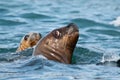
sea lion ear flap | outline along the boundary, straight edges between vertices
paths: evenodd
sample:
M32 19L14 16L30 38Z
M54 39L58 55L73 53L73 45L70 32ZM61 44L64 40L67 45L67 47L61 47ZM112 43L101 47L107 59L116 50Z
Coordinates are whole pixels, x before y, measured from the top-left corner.
M54 37L56 38L60 38L61 36L61 35L60 31L56 30L53 32Z
M25 35L24 38L24 40L27 40L29 37L29 35Z

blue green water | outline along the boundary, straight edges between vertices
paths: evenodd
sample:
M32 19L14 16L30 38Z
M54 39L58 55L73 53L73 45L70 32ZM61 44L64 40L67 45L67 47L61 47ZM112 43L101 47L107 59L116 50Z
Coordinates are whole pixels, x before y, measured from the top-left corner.
M119 59L120 57L120 27L116 27L112 25L108 24L112 21L119 16L120 16L120 1L118 0L1 0L0 3L0 80L119 80L120 78L120 68L115 66L103 65L96 65L96 63L98 63L102 61L115 61ZM31 32L38 32L42 34L44 36L52 30L56 28L64 26L70 23L71 22L76 23L79 27L80 32L80 36L75 49L73 57L72 64L68 65L48 60L43 60L42 58L36 57L31 57L33 49L29 49L20 53L20 55L16 55L15 52L19 44L21 39L26 33Z

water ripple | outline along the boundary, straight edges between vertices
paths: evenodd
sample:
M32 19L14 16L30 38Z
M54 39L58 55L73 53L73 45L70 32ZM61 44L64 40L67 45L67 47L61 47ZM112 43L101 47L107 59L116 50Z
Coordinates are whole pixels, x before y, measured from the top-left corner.
M0 25L5 26L9 26L7 25L12 26L18 25L25 24L27 23L25 22L17 21L4 19L0 19Z
M80 79L85 80L101 79L102 80L119 80L120 76L120 68L115 67L101 66L96 65L96 63L99 63L102 59L103 56L106 60L105 54L111 57L107 60L112 60L116 59L114 58L115 54L119 54L116 56L119 57L120 51L120 27L116 27L108 23L112 21L119 16L120 16L120 10L119 4L120 6L120 1L118 0L83 0L59 0L61 1L55 0L4 0L0 0L0 69L0 79L3 80L19 80L17 79L24 80L37 80L41 79L46 80L80 80ZM28 32L35 31L39 32L45 35L50 31L56 28L67 25L67 24L71 22L76 23L79 27L80 32L80 36L78 41L73 55L72 64L68 65L49 60L46 60L42 62L39 58L33 58L31 59L33 51L33 49L31 50L26 50L19 53L15 53L15 52L22 37L23 36ZM114 59L111 59L112 56ZM113 53L112 55L109 53Z
M77 19L72 19L71 22L73 22L79 25L81 26L79 27L85 28L83 27L88 27L101 26L102 28L102 26L106 27L110 27L111 25L98 22L92 20L81 18L75 18Z
M7 13L8 11L8 9L2 8L0 8L0 14Z
M23 18L32 19L42 19L51 18L51 17L44 14L32 13L26 13L19 15Z
M118 36L119 37L120 32L115 30L106 30L94 29L90 29L86 31L90 32L100 34L112 36L115 36L113 37Z

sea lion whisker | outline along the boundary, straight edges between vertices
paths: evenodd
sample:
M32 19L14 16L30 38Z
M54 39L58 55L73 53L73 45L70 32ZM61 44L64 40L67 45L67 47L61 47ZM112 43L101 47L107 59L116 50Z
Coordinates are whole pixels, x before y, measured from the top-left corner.
M46 51L47 50L53 54L55 54L60 57L61 57L62 60L62 55L59 55L63 52L59 51L60 50L53 47L48 47L50 46L46 47Z
M21 43L19 48L22 50L26 49L27 47L28 49L28 45L22 44Z
M47 48L40 54L42 54L48 58L51 59L53 59L54 56L54 60L56 60L64 62L63 58L62 57L58 55L59 56L54 55L57 53L51 51L51 50ZM51 53L48 53L48 49L50 52ZM44 54L45 53L47 54Z

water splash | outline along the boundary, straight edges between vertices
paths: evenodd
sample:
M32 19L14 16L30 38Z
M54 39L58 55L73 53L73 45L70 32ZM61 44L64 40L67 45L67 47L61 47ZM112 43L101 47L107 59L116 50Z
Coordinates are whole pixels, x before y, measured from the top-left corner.
M116 61L120 59L120 58L119 54L116 53L109 50L110 51L106 50L102 49L103 48L94 47L93 48L98 50L99 51L103 53L102 59L101 62L103 63L107 61L109 62L114 61Z
M114 20L109 23L117 27L120 27L120 16L119 16Z

